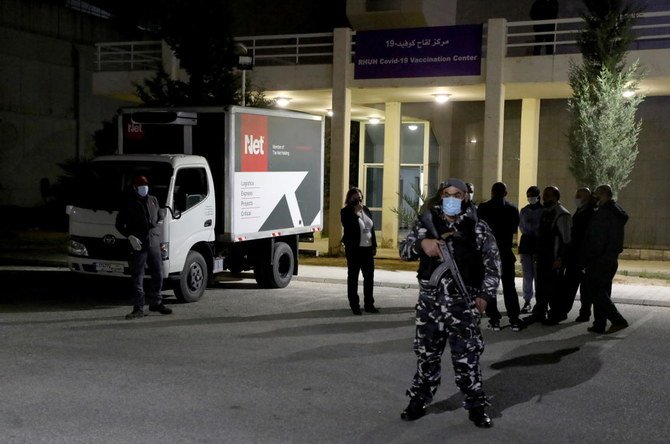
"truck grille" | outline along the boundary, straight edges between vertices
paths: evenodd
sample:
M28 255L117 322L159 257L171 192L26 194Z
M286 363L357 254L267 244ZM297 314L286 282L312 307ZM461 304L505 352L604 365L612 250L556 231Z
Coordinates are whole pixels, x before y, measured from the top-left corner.
M128 260L130 247L127 239L121 238L115 238L115 242L111 243L109 241L105 242L102 238L97 238L76 236L72 236L72 239L85 245L89 254L89 258L95 259L124 261Z

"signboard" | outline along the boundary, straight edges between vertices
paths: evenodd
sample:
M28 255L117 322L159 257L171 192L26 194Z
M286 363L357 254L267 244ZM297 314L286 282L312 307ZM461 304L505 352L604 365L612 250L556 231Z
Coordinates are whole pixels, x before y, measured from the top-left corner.
M460 25L453 26L396 29L369 31L360 31L356 33L354 78L359 79L458 76L481 75L482 25Z
M235 240L266 236L275 233L310 232L311 228L320 229L322 225L323 165L323 121L321 117L295 113L264 110L251 111L247 108L236 108L231 114L235 149L229 154L233 157L232 208L230 232Z

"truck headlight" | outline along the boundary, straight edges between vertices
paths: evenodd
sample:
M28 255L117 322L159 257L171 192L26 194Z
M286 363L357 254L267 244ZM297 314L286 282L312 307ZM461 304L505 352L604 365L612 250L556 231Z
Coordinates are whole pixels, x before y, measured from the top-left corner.
M160 246L161 256L162 260L168 260L169 258L169 242L161 242Z
M70 255L77 256L88 257L89 255L86 247L83 243L70 239L68 247L68 252Z

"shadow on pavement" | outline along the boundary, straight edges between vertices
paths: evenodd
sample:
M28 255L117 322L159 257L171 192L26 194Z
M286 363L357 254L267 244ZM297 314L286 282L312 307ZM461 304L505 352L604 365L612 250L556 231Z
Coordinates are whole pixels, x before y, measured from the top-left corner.
M492 370L500 370L496 374L484 380L484 390L491 399L492 405L490 410L493 417L501 417L506 409L537 398L534 402L541 403L544 396L560 390L577 386L589 380L598 373L602 365L599 355L600 348L587 344L598 339L595 335L586 334L561 340L538 341L523 345L510 352L501 360L491 364L489 369L483 368L484 376ZM441 413L462 408L462 395L458 392L447 399L433 404L429 411L433 413Z
M44 268L42 269L22 269L0 270L0 281L2 285L0 296L0 306L4 312L49 312L57 309L78 310L90 310L110 307L131 306L131 287L130 278L123 278L85 275L74 273L62 268ZM233 280L224 282L216 282L212 288L222 288L258 290L258 285L254 282ZM171 290L167 289L162 293L166 303L173 304L178 303Z

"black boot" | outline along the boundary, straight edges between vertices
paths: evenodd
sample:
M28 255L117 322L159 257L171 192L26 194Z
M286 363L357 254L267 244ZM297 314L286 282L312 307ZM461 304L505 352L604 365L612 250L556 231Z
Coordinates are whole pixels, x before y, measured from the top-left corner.
M489 428L493 427L493 423L491 419L485 411L484 405L479 407L474 407L469 410L469 418L477 427L482 428Z
M401 414L401 419L405 421L413 421L418 419L422 417L426 414L426 408L423 402L412 398L409 403L407 407Z

